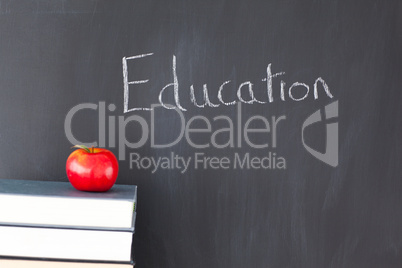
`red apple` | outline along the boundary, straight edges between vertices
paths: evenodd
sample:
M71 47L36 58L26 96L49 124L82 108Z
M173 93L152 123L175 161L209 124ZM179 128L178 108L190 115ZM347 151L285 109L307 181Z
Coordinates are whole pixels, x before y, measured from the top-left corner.
M112 152L106 149L96 148L91 148L81 145L73 146L78 149L71 153L67 160L66 167L67 176L71 184L78 190L96 192L104 192L109 190L114 184L117 178L118 172L118 161Z

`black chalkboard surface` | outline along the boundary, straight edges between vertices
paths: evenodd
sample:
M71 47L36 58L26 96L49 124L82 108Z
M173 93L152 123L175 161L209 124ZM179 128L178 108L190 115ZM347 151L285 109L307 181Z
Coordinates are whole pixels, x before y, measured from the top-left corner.
M117 183L138 185L138 202L135 249L137 267L402 267L402 261L402 119L402 53L402 4L398 1L74 1L0 1L0 178L66 181L65 163L74 142L108 148L118 156L120 168Z

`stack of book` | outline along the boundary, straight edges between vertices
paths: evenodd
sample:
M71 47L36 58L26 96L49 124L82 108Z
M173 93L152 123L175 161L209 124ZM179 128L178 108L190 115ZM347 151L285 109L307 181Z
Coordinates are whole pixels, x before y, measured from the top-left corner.
M115 185L108 192L100 193L83 192L75 190L68 182L31 181L0 179L0 268L34 267L47 268L69 267L98 268L123 268L134 267L132 246L136 214L137 187L128 185Z

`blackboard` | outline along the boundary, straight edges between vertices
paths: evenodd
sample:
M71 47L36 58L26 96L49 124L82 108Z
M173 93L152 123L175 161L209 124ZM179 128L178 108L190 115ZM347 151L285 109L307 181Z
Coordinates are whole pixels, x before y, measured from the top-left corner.
M402 90L402 4L397 1L63 1L0 1L0 178L66 181L65 163L74 139L82 143L91 143L111 149L119 158L120 171L117 183L139 185L135 250L137 267L402 267L402 231L402 142ZM153 165L159 158L161 165L154 170Z

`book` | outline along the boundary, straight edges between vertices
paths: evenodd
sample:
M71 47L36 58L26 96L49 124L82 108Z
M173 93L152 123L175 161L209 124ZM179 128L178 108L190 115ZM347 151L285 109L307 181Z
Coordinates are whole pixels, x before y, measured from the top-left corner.
M80 260L103 261L128 262L132 261L131 253L133 237L133 233L128 231L90 230L50 228L12 226L0 225L0 256L7 257L44 258L49 259L63 259Z
M0 179L0 224L28 226L44 226L76 228L126 230L134 231L135 214L137 195L137 187L133 185L115 185L107 192L84 192L74 189L72 185L68 182L35 181L23 180Z
M101 262L95 263L88 262L64 261L51 261L28 259L4 259L0 258L0 267L3 268L28 268L26 267L33 268L133 268L135 264L131 263L99 263Z

